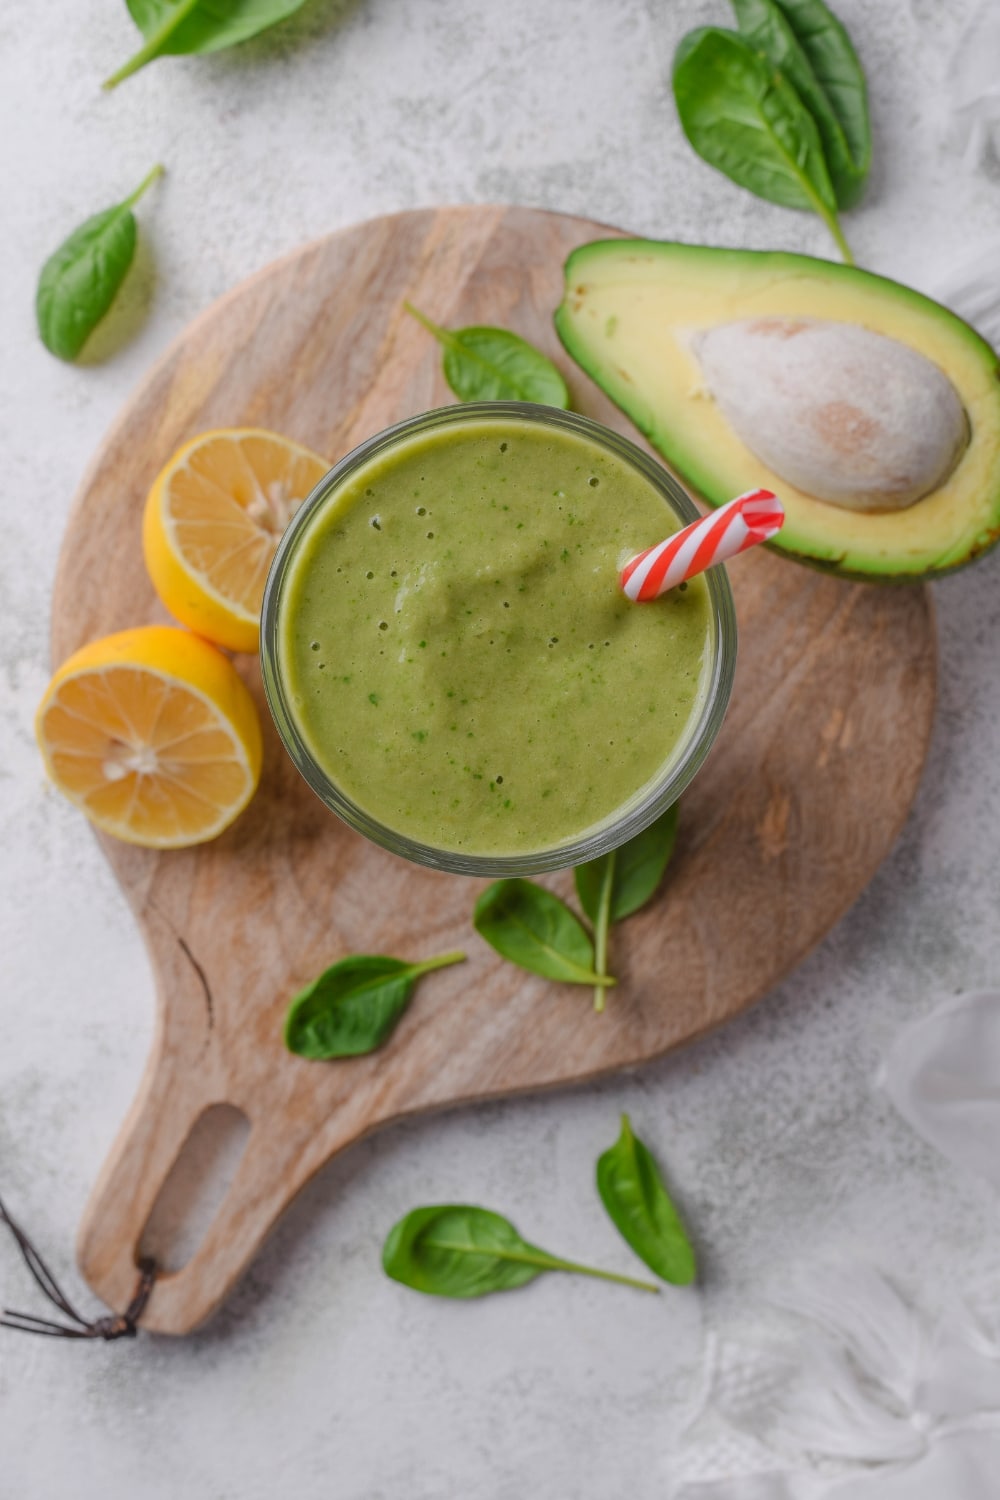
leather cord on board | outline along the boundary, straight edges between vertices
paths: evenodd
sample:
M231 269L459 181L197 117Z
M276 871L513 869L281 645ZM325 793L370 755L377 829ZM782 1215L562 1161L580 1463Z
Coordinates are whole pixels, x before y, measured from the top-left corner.
M89 1321L78 1313L25 1233L13 1219L0 1198L0 1221L8 1227L35 1282L49 1301L70 1321L61 1323L31 1314L20 1313L4 1308L0 1326L44 1336L77 1339L100 1339L105 1341L135 1337L138 1323L148 1301L156 1276L156 1266L150 1259L139 1262L139 1280L135 1294L125 1311L119 1314L111 1313Z

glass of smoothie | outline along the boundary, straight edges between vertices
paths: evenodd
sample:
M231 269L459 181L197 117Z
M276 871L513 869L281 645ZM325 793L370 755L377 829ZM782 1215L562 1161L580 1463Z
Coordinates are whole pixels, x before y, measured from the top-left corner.
M641 831L677 799L702 763L722 722L734 674L737 626L725 569L717 567L651 603L632 604L621 591L618 572L629 557L699 517L693 502L658 464L629 441L583 416L536 405L494 402L451 406L409 419L369 439L336 465L304 502L282 538L267 581L260 634L265 691L280 737L311 788L350 826L399 855L443 870L476 875L529 874L593 860Z

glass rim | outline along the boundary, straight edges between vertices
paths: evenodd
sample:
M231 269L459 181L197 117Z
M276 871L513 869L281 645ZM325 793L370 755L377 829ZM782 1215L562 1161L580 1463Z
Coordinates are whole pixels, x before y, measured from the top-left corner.
M344 793L315 760L296 724L279 668L278 624L283 586L297 547L307 533L312 516L345 477L403 438L440 427L486 420L523 420L578 433L624 459L654 485L683 526L702 517L690 495L660 463L624 436L581 414L531 403L498 401L466 403L435 408L400 421L364 440L332 466L301 504L280 539L266 579L260 629L260 662L265 695L278 735L296 767L318 798L349 826L373 842L420 865L451 873L497 877L536 874L559 870L598 858L639 834L677 801L706 759L726 713L735 673L737 629L732 591L723 565L704 573L711 611L713 660L697 717L664 767L664 774L648 783L610 817L570 839L525 854L472 854L428 844L383 824Z

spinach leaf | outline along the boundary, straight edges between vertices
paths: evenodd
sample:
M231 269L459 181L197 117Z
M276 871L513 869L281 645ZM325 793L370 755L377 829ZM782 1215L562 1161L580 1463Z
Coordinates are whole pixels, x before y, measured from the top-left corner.
M650 900L658 888L673 852L676 839L678 808L676 802L668 811L633 839L595 860L576 867L574 874L577 892L582 908L593 924L595 948L595 972L603 976L606 972L609 926L638 910ZM595 986L594 1009L602 1012L605 1002L604 989Z
M870 148L856 159L843 125L834 106L778 0L732 0L741 33L751 45L767 57L795 89L817 124L838 206L847 209L857 202L863 190L870 162ZM864 78L855 57L854 64L863 114L867 121Z
M770 63L738 35L718 28L703 28L684 37L674 59L673 84L678 113L689 142L708 163L760 197L789 207L814 211L824 220L847 263L854 263L836 216L836 201L816 124L791 84Z
M594 946L579 920L562 900L546 889L524 879L512 878L495 882L482 893L476 903L473 920L476 930L501 955L521 967L547 978L574 983L607 986L615 984L614 979L594 973Z
M628 1116L623 1113L621 1134L615 1145L599 1158L596 1171L598 1191L607 1212L627 1243L654 1273L666 1281L683 1285L690 1284L696 1277L695 1255L682 1222L667 1192L652 1155L641 1141L633 1134Z
M513 1225L499 1214L472 1205L437 1205L413 1209L391 1229L383 1247L382 1266L391 1278L425 1294L467 1299L521 1286L547 1271L561 1271L582 1274L656 1293L656 1285L557 1258L523 1240Z
M105 81L104 88L111 89L156 58L163 55L204 54L224 49L250 38L285 19L301 8L306 0L126 0L130 14L146 40L137 53Z
M461 401L526 401L563 409L569 409L570 400L565 381L556 366L536 348L515 334L499 328L476 326L446 331L407 302L404 307L438 340L444 350L443 371L449 387Z
M367 1054L386 1042L406 1009L415 984L423 974L465 960L465 953L453 952L417 963L409 963L384 955L352 955L331 966L292 1000L286 1019L283 1038L289 1051L314 1060Z
M810 64L817 80L824 91L841 126L862 185L870 167L872 151L871 131L865 76L856 52L844 26L831 12L823 0L776 0L787 20Z
M659 818L635 837L607 855L577 867L574 871L577 891L583 909L592 922L596 921L604 888L608 889L608 915L612 922L620 921L639 910L655 895L673 852L676 840L679 805L675 803Z
M46 347L59 358L72 362L79 354L91 333L108 311L125 278L135 253L137 230L132 207L164 169L158 164L125 201L89 218L72 233L46 261L40 274L36 295L36 317L39 334Z

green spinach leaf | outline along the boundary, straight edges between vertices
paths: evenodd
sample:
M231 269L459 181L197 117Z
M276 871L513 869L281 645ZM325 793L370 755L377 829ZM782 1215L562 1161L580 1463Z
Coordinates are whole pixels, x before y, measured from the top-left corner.
M463 961L466 954L454 952L413 964L382 955L352 955L331 966L292 1000L286 1019L283 1038L290 1051L313 1060L366 1054L385 1044L407 1007L416 982L424 973Z
M615 1145L599 1158L596 1171L598 1191L606 1210L624 1239L651 1270L665 1281L682 1285L690 1284L696 1277L695 1255L681 1219L667 1192L653 1157L643 1143L633 1134L628 1116L623 1114L621 1135Z
M449 387L461 401L525 401L567 410L570 404L568 389L558 369L545 355L517 335L499 328L475 326L454 330L443 329L407 302L404 307L438 340L444 350L443 371Z
M607 886L609 891L609 917L612 922L620 921L639 910L655 895L673 852L676 840L679 807L676 803L638 835L608 855L576 867L575 878L578 895L583 909L592 922L596 920L603 889Z
M546 889L524 879L512 878L495 882L482 893L476 903L473 920L477 931L502 956L523 968L547 978L574 983L607 986L615 984L614 979L595 973L593 944L579 920L563 901Z
M633 914L649 901L657 891L673 852L675 843L679 805L675 803L668 811L633 839L606 855L577 867L574 872L577 892L582 908L594 926L595 972L602 975L606 972L609 925ZM595 987L595 1010L604 1009L604 989Z
M854 262L837 220L836 201L816 124L794 88L770 62L736 34L716 28L703 28L684 37L675 57L672 80L680 121L691 145L711 165L762 198L793 208L814 211L824 220L847 263Z
M653 1292L659 1289L653 1284L557 1258L524 1240L512 1224L499 1214L472 1205L438 1205L413 1209L391 1229L383 1247L383 1268L391 1278L425 1294L466 1299L515 1288L531 1281L544 1272L559 1271L582 1274Z
M817 76L809 57L778 0L731 0L741 33L751 45L767 57L795 89L817 124L838 206L847 209L857 202L862 192L870 163L870 145L856 156L834 103ZM853 71L859 93L851 96L853 104L859 97L863 119L867 122L864 77L854 56ZM833 21L820 0L820 8Z
M71 362L78 356L91 333L110 308L124 280L135 254L137 229L132 207L155 179L163 174L163 166L157 165L125 201L91 217L78 227L47 260L41 271L36 294L36 320L42 343L57 357Z
M156 58L164 55L205 54L233 46L282 21L301 8L306 0L125 0L132 18L145 38L145 43L134 56L105 81L104 88L112 88Z
M822 0L777 0L841 126L862 185L870 167L872 152L871 130L865 74L846 29Z

